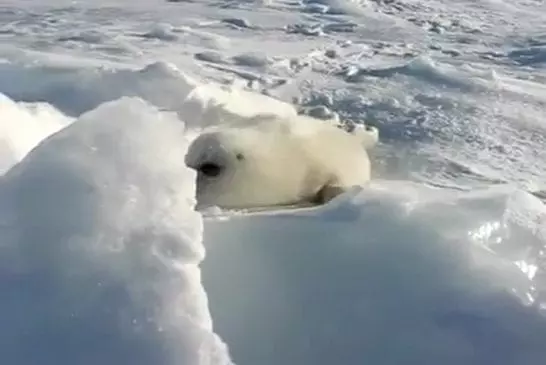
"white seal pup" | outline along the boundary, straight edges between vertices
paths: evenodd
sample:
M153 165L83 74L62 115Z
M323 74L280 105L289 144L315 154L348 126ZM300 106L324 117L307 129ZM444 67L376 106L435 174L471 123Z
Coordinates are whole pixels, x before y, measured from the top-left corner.
M370 180L370 162L367 151L378 142L378 130L373 127L358 126L349 132L332 123L306 116L282 117L271 115L260 115L250 118L242 118L238 121L209 128L197 137L190 145L185 160L187 166L197 171L196 194L198 208L213 206L230 209L259 208L288 205L323 204L353 186L362 186Z

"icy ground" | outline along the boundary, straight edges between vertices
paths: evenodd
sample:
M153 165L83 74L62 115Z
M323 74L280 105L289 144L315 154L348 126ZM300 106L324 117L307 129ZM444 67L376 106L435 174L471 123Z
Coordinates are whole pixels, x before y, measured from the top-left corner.
M544 248L546 241L546 208L540 198L546 196L546 3L536 0L457 1L383 0L246 1L242 0L132 0L74 1L0 0L0 197L0 360L15 365L114 364L386 364L464 364L541 365L546 363ZM319 209L260 213L210 211L203 215L193 211L193 174L181 164L188 142L208 120L207 103L229 96L231 110L245 115L265 110L293 114L293 108L259 93L296 104L297 109L316 116L365 121L380 128L381 143L372 154L374 182ZM256 91L225 94L215 84Z

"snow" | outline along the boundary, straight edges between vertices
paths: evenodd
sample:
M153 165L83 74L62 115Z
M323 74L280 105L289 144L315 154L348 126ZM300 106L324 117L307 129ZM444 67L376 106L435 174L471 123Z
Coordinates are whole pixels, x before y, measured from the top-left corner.
M14 164L21 159L36 145L44 138L56 132L71 123L72 119L66 116L47 103L27 103L21 102L17 103L0 93L0 112L2 116L0 123L0 174L6 172Z
M0 355L6 364L266 364L471 364L542 365L546 360L544 249L546 241L546 163L544 47L546 43L545 4L537 1L364 1L104 0L93 2L72 1L4 0L0 6L0 283ZM230 121L233 114L247 116L265 112L291 116L300 111L324 118L365 122L379 128L380 144L371 152L373 180L369 187L355 189L323 207L273 211L195 211L194 175L183 163L188 145L203 126Z
M110 364L120 363L143 364L230 364L225 346L213 332L206 294L200 281L199 264L204 258L201 217L193 209L194 174L181 164L187 144L183 125L178 119L164 115L139 99L125 98L103 105L81 117L70 126L44 141L4 176L0 192L2 221L1 285L4 298L0 306L0 315L4 328L0 334L0 353L9 364L79 364L83 363Z
M516 217L525 215L525 222L532 222L545 213L543 204L525 193L503 188L495 188L469 193L449 192L400 181L375 181L369 188L359 189L320 210L231 216L212 214L206 219L205 242L207 257L203 264L203 281L208 293L216 330L229 344L234 359L239 363L358 364L365 358L376 364L418 363L423 364L538 364L545 360L546 352L542 345L546 337L545 319L533 309L520 305L534 296L532 281L505 258L499 257L500 251L514 261L526 261L530 252L544 246L544 226L523 227ZM223 237L230 237L228 245Z

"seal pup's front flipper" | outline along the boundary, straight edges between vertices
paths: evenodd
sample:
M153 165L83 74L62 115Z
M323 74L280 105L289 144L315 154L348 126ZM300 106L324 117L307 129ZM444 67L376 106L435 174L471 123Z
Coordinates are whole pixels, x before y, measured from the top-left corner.
M319 205L323 205L327 203L336 197L342 194L348 190L344 187L336 184L328 184L323 186L311 200L312 203Z

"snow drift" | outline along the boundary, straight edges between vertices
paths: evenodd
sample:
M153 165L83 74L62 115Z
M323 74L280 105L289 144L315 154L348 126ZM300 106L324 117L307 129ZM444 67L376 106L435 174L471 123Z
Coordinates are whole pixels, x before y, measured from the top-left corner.
M546 213L544 205L531 195L507 187L471 192L454 192L401 181L376 181L368 187L337 198L330 204L319 209L251 214L224 214L211 212L205 221L205 242L207 257L203 264L203 277L216 330L229 345L233 360L238 364L401 364L482 364L540 365L545 359L546 322L536 296L538 252L544 247L544 225L539 223Z
M103 364L230 364L226 347L213 333L206 295L200 282L199 264L204 256L201 218L194 210L194 175L182 163L187 144L183 123L171 115L161 113L140 99L123 98L83 115L73 124L43 141L3 177L0 188L0 286L3 296L0 306L0 352L5 363L26 365Z

